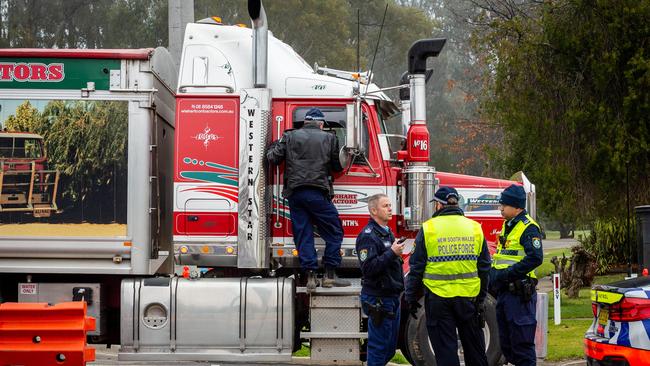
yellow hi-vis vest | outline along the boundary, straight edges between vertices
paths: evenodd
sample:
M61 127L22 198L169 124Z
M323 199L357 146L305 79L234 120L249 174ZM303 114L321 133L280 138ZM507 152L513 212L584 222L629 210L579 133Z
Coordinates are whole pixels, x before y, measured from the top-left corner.
M521 220L516 223L506 238L503 237L506 229L506 222L504 221L497 246L497 249L493 257L492 267L496 269L504 269L509 267L516 263L520 262L525 256L525 251L520 241L521 237L526 229L531 225L539 226L529 215L525 215L527 220ZM536 278L534 270L527 274L532 278Z
M432 218L423 223L423 228L427 257L427 261L423 281L424 285L433 293L443 298L460 297L476 297L480 291L480 280L477 269L477 260L482 248L484 237L481 225L477 222L460 215L446 215Z

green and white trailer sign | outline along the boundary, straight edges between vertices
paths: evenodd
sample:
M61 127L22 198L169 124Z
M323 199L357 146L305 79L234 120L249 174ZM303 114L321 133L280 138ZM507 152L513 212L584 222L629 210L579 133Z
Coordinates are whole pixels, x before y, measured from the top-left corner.
M119 70L122 62L116 59L84 59L62 58L0 58L0 89L79 89L86 88L88 82L95 82L95 90L109 90L111 70Z

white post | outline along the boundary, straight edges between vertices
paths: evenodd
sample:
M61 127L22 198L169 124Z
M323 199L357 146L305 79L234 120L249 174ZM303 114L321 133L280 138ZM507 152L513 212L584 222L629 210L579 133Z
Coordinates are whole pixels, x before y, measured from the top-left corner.
M553 274L553 282L554 304L554 321L555 325L559 325L561 322L561 302L560 279L560 274L555 273L557 274Z
M169 51L175 64L177 71L179 67L186 24L194 21L194 0L168 0L168 29Z

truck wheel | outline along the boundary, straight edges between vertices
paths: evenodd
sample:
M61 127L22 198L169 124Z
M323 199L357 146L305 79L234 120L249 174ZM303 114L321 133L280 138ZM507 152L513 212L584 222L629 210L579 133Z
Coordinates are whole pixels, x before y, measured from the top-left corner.
M413 365L420 366L436 366L434 351L428 337L424 307L424 299L419 300L422 306L419 310L417 320L409 316L407 321L405 335L405 347L410 357L410 361ZM488 295L486 299L486 324L483 330L485 335L487 360L490 366L496 366L500 364L502 354L500 348L498 336L498 327L496 319L496 301L492 296ZM462 361L462 348L459 343L460 356Z
M407 345L405 340L404 343L400 346L400 350L402 354L407 361L410 365L414 365L416 364L409 352L409 349ZM410 317L407 312L407 314L405 315Z

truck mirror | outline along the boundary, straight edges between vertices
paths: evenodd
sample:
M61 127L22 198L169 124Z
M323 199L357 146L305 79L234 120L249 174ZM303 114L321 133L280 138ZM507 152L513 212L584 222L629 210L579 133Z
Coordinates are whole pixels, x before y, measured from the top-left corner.
M351 150L356 152L360 147L361 114L361 105L359 100L356 100L355 103L349 104L346 105L346 141L345 146L346 150Z
M346 147L341 147L338 156L340 164L343 168L347 167L350 162L351 158L351 154L348 152Z

